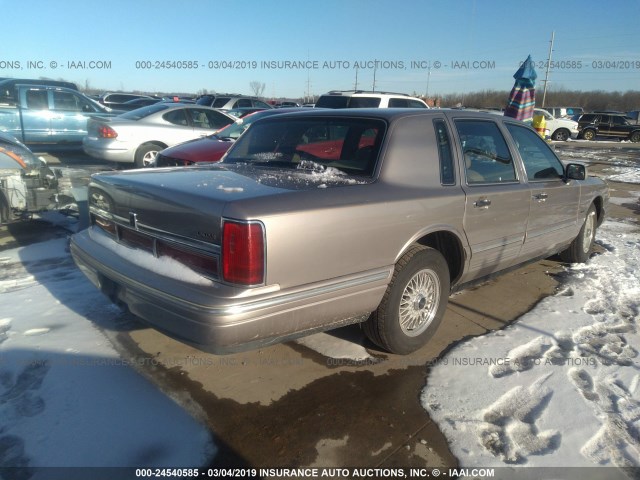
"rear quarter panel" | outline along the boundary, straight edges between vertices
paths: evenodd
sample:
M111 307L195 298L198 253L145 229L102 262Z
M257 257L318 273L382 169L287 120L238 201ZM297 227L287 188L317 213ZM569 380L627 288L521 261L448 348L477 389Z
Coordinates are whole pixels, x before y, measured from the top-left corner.
M466 245L462 227L464 211L464 194L458 185L444 187L440 183L440 171L432 117L417 116L400 118L397 125L391 124L381 151L377 178L369 183L306 190L228 204L224 212L224 217L242 219L260 219L266 227L267 253L267 284L277 283L283 287L301 285L383 267L392 267L410 245L428 233L437 230L451 231Z

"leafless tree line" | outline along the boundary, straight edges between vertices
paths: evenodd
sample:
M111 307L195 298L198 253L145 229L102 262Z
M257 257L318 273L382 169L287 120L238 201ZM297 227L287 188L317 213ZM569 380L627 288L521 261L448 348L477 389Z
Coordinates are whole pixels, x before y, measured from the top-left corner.
M640 109L640 91L636 90L608 92L598 90L592 91L564 90L547 91L545 102L545 106L562 106L581 107L586 111L613 110L625 112ZM443 95L438 98L441 107L448 107L461 106L477 108L504 108L509 97L510 91L484 90L470 93L455 93ZM537 90L536 95L536 106L542 106L542 90Z

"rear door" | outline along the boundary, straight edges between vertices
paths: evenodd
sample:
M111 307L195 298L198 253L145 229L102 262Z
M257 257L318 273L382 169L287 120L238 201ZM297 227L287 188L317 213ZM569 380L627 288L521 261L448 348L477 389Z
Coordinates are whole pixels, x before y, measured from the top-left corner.
M515 165L514 159L500 129L494 120L459 118L454 120L463 159L463 177L462 186L466 195L464 221L464 227L471 251L468 280L492 273L517 263L525 235L530 206L530 195L528 186L519 179L521 175Z
M85 98L73 92L64 90L50 90L51 120L51 128L52 140L56 142L68 142L79 143L87 133L87 121L90 117L90 114L95 114L97 109Z
M505 122L525 169L525 174L530 188L531 206L521 257L530 258L538 257L554 250L577 235L578 225L578 211L580 192L580 187L573 181L567 183L563 180L564 168L562 164L553 152L537 133L522 125Z

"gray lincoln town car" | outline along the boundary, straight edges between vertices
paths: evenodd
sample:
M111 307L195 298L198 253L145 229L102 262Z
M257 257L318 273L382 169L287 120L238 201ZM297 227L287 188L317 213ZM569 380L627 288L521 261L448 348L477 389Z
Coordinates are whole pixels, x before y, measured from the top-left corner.
M568 262L587 261L597 228L604 219L609 195L604 181L587 176L583 164L562 164L548 145L530 127L512 119L479 112L417 109L353 109L336 111L310 111L269 117L253 123L217 164L179 168L149 169L94 175L89 188L91 227L73 237L70 248L78 266L102 292L160 331L208 352L224 353L256 347L353 323L361 323L370 340L390 352L405 354L420 348L433 334L442 318L451 292L508 269L558 253Z

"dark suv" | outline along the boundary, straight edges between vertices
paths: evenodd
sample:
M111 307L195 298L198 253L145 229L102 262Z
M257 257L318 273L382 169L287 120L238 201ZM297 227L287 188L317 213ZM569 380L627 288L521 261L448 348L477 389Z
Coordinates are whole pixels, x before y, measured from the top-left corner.
M221 109L228 110L240 108L256 108L271 109L273 107L255 97L246 96L238 94L206 94L208 95L203 95L197 99L196 104Z
M598 136L614 138L627 139L633 142L640 142L640 125L634 125L622 114L589 113L581 116L578 123L579 137L586 140L593 140Z

